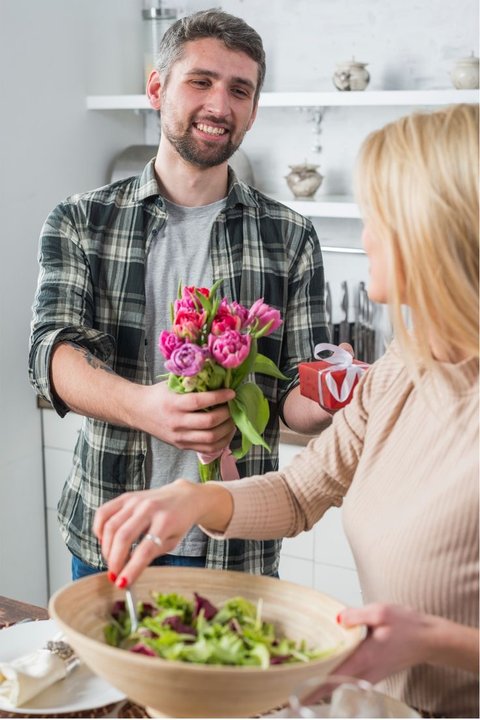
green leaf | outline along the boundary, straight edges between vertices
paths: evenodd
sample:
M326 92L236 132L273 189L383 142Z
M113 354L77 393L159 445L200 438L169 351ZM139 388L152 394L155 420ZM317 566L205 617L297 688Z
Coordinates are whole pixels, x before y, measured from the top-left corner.
M239 387L235 398L228 403L231 415L235 424L242 434L242 455L238 450L234 452L235 458L243 457L246 446L243 442L244 438L252 444L263 446L266 450L270 451L270 448L261 436L266 426L269 416L269 408L268 403L262 392L258 386L252 383L245 383Z
M182 384L182 378L171 373L170 372L168 380L168 388L173 391L179 393L184 393L185 391Z
M223 282L223 278L216 281L211 288L210 293L210 298L213 298L216 293L218 289L222 284Z
M261 389L255 383L243 383L237 391L236 398L244 407L248 418L258 433L263 433L268 422L270 414L268 402L265 397Z
M196 298L200 303L207 314L208 318L211 314L212 308L212 304L209 298L205 297L202 293L198 292L195 292L195 296Z
M278 378L278 379L287 380L290 379L282 373L277 367L273 361L267 357L259 353L257 353L253 367L253 371L266 375Z

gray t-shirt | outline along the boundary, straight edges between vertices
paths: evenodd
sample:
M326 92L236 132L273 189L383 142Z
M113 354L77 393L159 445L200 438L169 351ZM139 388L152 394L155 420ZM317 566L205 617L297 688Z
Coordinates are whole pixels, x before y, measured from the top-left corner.
M225 198L209 205L197 207L183 207L165 200L168 215L161 231L151 243L146 262L146 319L147 357L153 381L161 374L165 372L163 356L158 348L158 338L162 330L169 330L171 326L170 304L176 299L179 284L192 286L211 287L213 280L210 252L210 238L213 222L227 202ZM147 487L159 487L181 477L198 483L197 455L194 451L180 450L153 437L148 437L147 470ZM198 556L206 554L207 538L196 525L170 554Z

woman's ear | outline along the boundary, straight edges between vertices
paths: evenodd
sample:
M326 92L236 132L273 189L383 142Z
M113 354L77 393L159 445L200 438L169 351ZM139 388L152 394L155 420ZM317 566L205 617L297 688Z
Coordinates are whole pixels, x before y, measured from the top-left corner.
M146 86L146 91L151 107L156 110L160 110L161 104L161 91L162 87L160 78L159 74L157 70L152 70L148 78Z

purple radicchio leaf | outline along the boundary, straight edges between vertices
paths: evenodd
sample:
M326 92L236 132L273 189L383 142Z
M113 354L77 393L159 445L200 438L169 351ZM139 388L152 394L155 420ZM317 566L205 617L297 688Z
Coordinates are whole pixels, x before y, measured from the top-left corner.
M277 665L286 663L292 656L289 654L287 655L270 656L270 665Z
M138 635L145 638L153 638L158 636L151 630L145 627L140 627L137 632Z
M120 621L121 617L126 613L126 608L124 600L118 600L114 602L111 612L111 615L115 620Z
M142 619L146 617L150 617L155 616L158 612L158 608L156 608L153 604L149 603L142 603L140 615L140 619Z
M195 592L194 594L195 600L195 604L194 615L195 619L203 608L204 613L205 620L210 620L217 614L218 610L207 598L201 596Z
M130 648L130 652L147 655L150 656L156 656L156 653L150 648L144 644L140 642L139 642Z
M168 617L163 620L162 625L167 625L172 628L175 632L183 634L188 634L196 636L196 631L193 627L186 625L182 622L178 616L174 615Z

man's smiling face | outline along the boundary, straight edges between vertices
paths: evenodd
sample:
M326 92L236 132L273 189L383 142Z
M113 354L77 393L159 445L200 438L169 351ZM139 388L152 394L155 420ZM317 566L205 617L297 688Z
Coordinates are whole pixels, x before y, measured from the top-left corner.
M245 53L228 49L221 40L206 38L186 43L181 57L172 67L168 78L161 91L161 122L163 135L184 160L199 167L211 167L221 164L230 158L241 143L246 132L252 125L256 114L255 93L258 77L258 64Z

